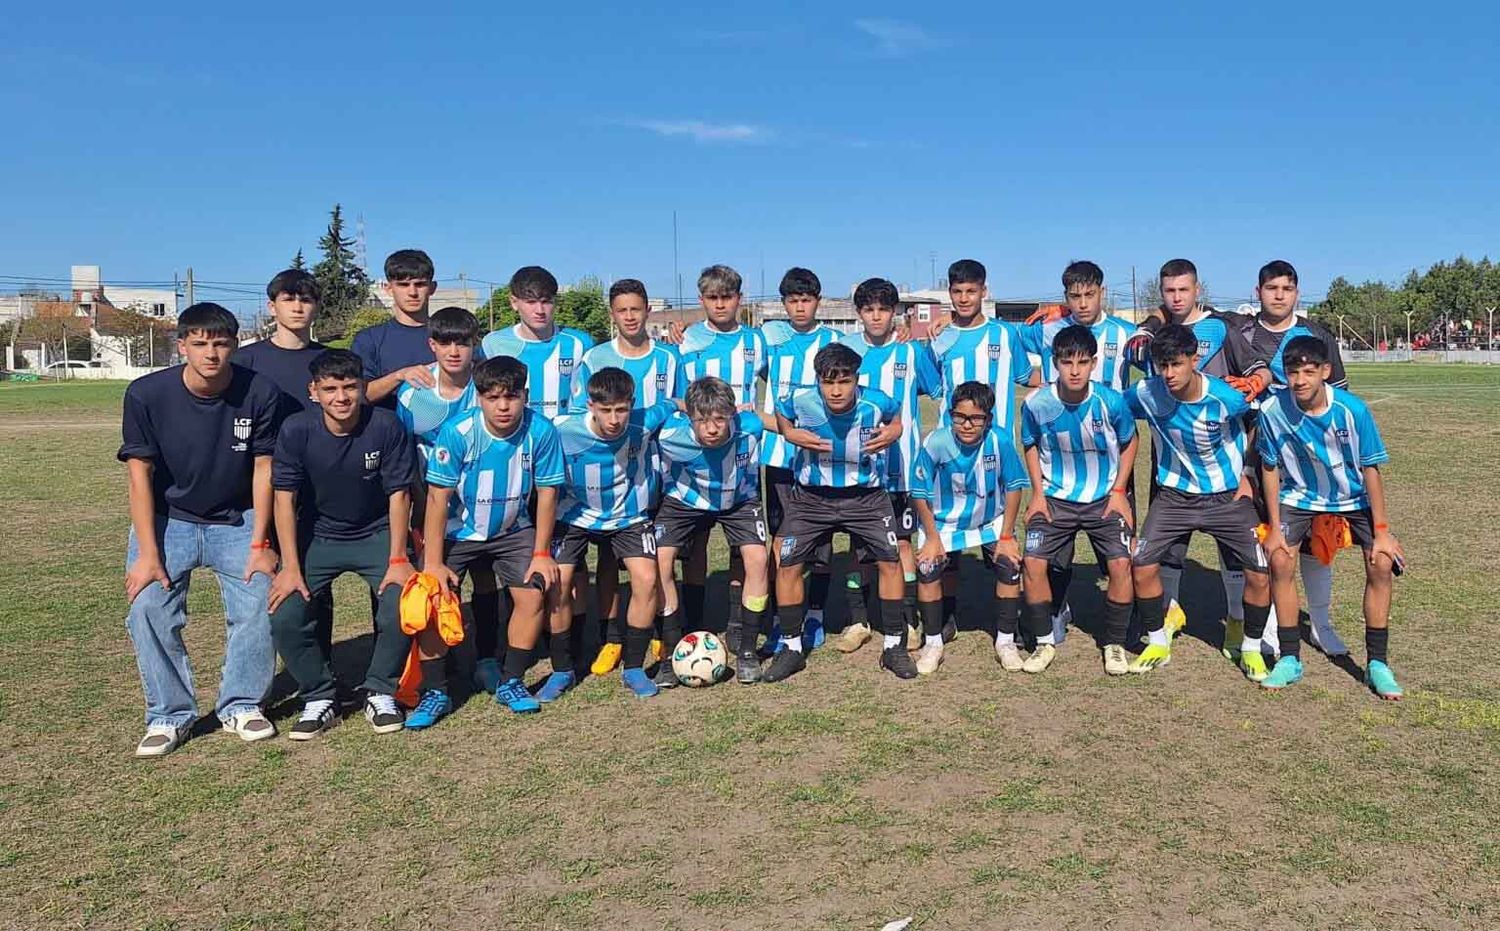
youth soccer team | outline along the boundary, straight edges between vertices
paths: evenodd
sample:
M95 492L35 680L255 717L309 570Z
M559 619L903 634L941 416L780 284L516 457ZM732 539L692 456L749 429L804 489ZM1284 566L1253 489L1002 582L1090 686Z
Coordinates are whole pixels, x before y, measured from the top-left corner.
M1146 673L1169 663L1173 635L1186 621L1176 596L1189 537L1204 532L1218 543L1226 593L1225 653L1266 690L1290 687L1303 677L1296 577L1300 563L1314 644L1331 656L1348 652L1329 622L1332 555L1352 538L1365 557L1366 684L1383 699L1403 695L1387 661L1388 604L1405 556L1389 527L1380 467L1388 457L1368 408L1348 389L1335 339L1317 323L1296 317L1297 271L1281 260L1260 269L1258 315L1221 314L1202 304L1195 266L1179 258L1161 267L1162 307L1138 326L1104 313L1104 273L1087 260L1065 268L1063 313L1021 324L985 317L986 268L967 258L949 266L950 318L913 340L894 284L874 277L854 289L860 330L846 335L818 321L822 284L809 269L791 268L779 286L787 318L754 328L741 319L741 276L722 264L705 268L697 282L706 319L653 338L646 288L633 278L614 282L607 295L615 337L601 344L554 321L558 281L542 267L518 269L508 287L518 323L483 336L474 314L454 306L429 313L436 272L426 253L402 249L385 262L393 319L357 334L350 350L329 349L310 339L321 296L311 274L287 269L267 285L273 335L239 349L237 319L215 303L190 306L177 323L181 364L138 379L125 392L121 458L129 468L128 620L148 707L137 756L163 756L182 744L198 715L183 633L191 569L212 568L221 586L228 640L215 716L247 742L276 735L262 708L280 655L304 702L289 738L311 740L339 722L344 696L331 668L332 580L354 572L370 587L374 642L362 689L364 716L376 733L430 728L454 709L448 666L458 622L409 627L403 590L457 592L470 581L475 687L518 714L564 698L581 676L621 669L624 687L641 698L677 684L669 654L684 632L704 627L708 535L718 526L733 554L725 636L739 683L778 682L805 670L807 653L823 644L834 534L847 534L856 568L842 580L852 619L832 640L846 654L879 636L879 667L904 680L935 673L959 627L987 632L1002 670L1040 674L1054 661L1072 615L1066 599L1077 534L1085 534L1107 581L1100 652L1106 674ZM994 601L958 604L958 555L976 548L994 583ZM1148 506L1140 517L1133 485L1143 421L1151 439ZM404 671L420 679L408 709L397 699ZM523 678L543 655L551 671L534 691ZM1145 645L1133 661L1125 650L1135 622ZM936 423L923 423L922 396L937 408ZM591 595L600 627L585 636Z

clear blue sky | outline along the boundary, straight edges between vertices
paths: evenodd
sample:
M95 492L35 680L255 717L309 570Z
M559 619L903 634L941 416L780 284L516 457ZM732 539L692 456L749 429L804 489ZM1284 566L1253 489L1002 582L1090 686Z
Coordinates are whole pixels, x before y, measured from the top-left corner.
M872 274L926 286L933 252L939 268L964 255L985 261L997 296L1055 296L1061 267L1076 256L1098 260L1117 289L1177 254L1195 259L1214 294L1248 296L1261 262L1283 256L1301 269L1305 293L1319 294L1333 276L1391 279L1445 257L1494 253L1500 202L1500 71L1494 51L1500 18L1492 4L1301 3L1289 4L1038 3L949 7L757 3L725 15L704 4L657 12L589 2L530 4L526 14L474 2L451 14L432 4L255 4L253 14L198 3L165 12L124 12L118 4L28 4L7 14L0 80L6 143L0 147L0 276L65 277L72 263L102 264L107 280L161 280L192 265L199 280L263 283L302 246L310 257L334 201L365 219L372 272L390 249L418 245L434 255L440 278L504 279L518 264L543 263L565 279L640 276L656 294L673 297L671 216L677 210L685 293L703 264L721 260L741 268L753 293L792 263L813 267L833 294Z

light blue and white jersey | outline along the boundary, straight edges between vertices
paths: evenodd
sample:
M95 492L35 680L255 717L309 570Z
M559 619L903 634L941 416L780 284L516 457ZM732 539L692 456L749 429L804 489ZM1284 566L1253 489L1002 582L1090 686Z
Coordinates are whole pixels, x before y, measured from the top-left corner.
M445 538L458 541L486 541L534 525L529 512L529 499L535 487L561 486L565 476L559 435L551 423L528 409L521 423L508 437L495 436L486 425L482 411L476 410L450 421L440 430L424 475L428 485L457 489L451 497Z
M905 427L901 439L887 450L887 489L893 492L906 492L911 486L911 476L922 440L919 395L940 399L942 392L942 379L931 351L926 345L916 341L900 343L890 336L883 345L871 345L862 332L846 335L841 341L856 351L863 358L857 379L861 387L873 388L897 400Z
M945 401L950 398L957 387L968 381L978 381L991 386L996 394L996 407L993 426L1009 433L1014 430L1015 412L1014 385L1025 385L1030 381L1031 367L1018 331L1011 323L996 319L987 319L972 327L948 326L932 342L932 349L942 376L942 396ZM941 423L949 423L948 405L944 402Z
M1133 416L1148 422L1154 444L1157 485L1191 494L1210 494L1237 490L1240 481L1248 442L1246 416L1250 408L1242 394L1218 378L1200 373L1203 384L1199 399L1181 402L1170 394L1162 377L1152 377L1136 382L1125 395Z
M760 330L740 325L727 332L715 330L704 320L687 327L679 347L686 385L706 376L715 376L729 384L735 395L737 405L753 405L756 400L755 380L765 373L767 350L764 337Z
M553 419L572 410L573 384L585 353L593 344L592 337L578 330L555 327L551 339L535 340L518 325L492 332L483 337L482 348L486 358L509 356L521 361L528 370L528 407L548 419Z
M585 530L613 531L647 520L652 502L654 436L676 409L671 401L659 401L656 405L632 410L624 432L617 439L605 440L595 432L592 414L588 411L566 414L554 421L561 439L566 477L560 515L562 522Z
M602 369L612 367L619 368L631 375L635 383L634 407L641 408L650 406L664 399L681 398L686 386L682 380L681 359L675 346L651 339L649 351L641 357L627 357L620 352L618 338L598 345L585 352L573 380L571 410L585 410L588 401L587 384L590 375Z
M1009 432L991 428L973 447L961 443L950 426L936 428L925 440L919 453L910 492L911 498L928 501L942 543L949 553L993 544L1001 537L1005 521L1005 498L1008 492L1022 490L1029 484L1026 472L1016 452Z
M796 447L793 468L798 484L811 487L849 488L856 487L881 487L887 471L885 451L870 454L863 451L863 446L879 428L899 415L899 406L893 398L873 389L859 388L855 403L843 414L830 414L818 388L799 390L778 402L777 413L799 428L808 430L832 443L832 451L824 453Z
M774 415L777 403L799 389L816 388L818 383L812 363L818 350L840 338L838 331L821 323L806 333L796 331L787 320L772 320L764 323L761 330L767 346L766 389L763 406L765 413ZM774 432L763 438L762 461L767 466L790 469L794 460L795 448Z
M1387 462L1389 457L1378 430L1366 404L1348 390L1325 385L1326 410L1317 416L1302 411L1289 389L1275 392L1260 406L1258 448L1263 463L1280 469L1280 503L1309 511L1343 513L1362 510L1370 506L1362 469Z
M473 383L471 379L454 399L444 398L439 392L436 381L439 377L439 367L435 363L428 369L435 381L433 388L419 388L403 381L398 387L396 394L396 413L402 424L413 434L421 459L420 465L424 465L442 426L451 419L478 406Z
M1103 314L1089 329L1098 344L1097 362L1091 374L1091 381L1108 386L1118 392L1123 392L1128 384L1131 363L1126 354L1126 345L1136 330L1135 326L1108 314ZM1043 384L1051 384L1057 379L1052 352L1053 341L1059 331L1078 322L1071 314L1054 320L1029 324L1022 329L1023 340L1028 352L1039 356Z
M1024 399L1021 406L1021 435L1023 448L1036 447L1044 483L1043 492L1046 497L1081 503L1097 502L1108 495L1119 477L1121 452L1136 435L1135 422L1123 396L1107 386L1090 384L1083 401L1069 405L1058 396L1055 384L1039 388Z
M706 448L697 440L689 416L679 411L668 419L658 435L658 446L667 471L666 495L693 509L707 511L726 511L741 503L758 499L760 494L759 462L764 426L759 416L748 411L736 414L735 432L722 446Z

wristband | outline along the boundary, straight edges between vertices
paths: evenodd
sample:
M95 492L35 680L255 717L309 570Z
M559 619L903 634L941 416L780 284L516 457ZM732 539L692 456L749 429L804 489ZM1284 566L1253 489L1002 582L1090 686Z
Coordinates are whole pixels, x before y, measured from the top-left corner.
M551 557L551 553L550 550L537 550L532 553L532 558L543 557Z
M409 564L410 560L405 556L399 556L388 559L388 565L398 565Z
M252 550L268 550L273 548L273 544L268 540L264 541L258 542L253 542L249 545Z
M999 542L1013 542L1015 539L1014 535L1006 534L999 537Z
M1111 489L1111 494L1125 495L1128 493L1126 489L1117 487Z
M1373 526L1376 531L1389 531L1389 525L1385 523L1378 523Z

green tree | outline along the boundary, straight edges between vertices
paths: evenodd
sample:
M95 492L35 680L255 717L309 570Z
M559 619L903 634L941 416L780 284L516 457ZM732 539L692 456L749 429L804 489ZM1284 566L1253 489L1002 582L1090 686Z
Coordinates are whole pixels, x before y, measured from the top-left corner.
M304 256L303 250L299 247L295 255L290 268L298 270L305 270L307 266Z
M511 303L509 286L503 286L492 291L488 300L477 309L476 314L482 329L486 332L515 325L518 321L518 317Z
M319 329L323 335L345 334L351 320L359 310L368 303L370 281L364 271L357 263L353 249L356 241L345 236L341 205L334 204L329 225L318 244L323 256L312 271L322 290L322 303L319 319Z
M595 341L603 341L610 336L610 321L608 304L602 282L596 277L588 276L579 280L575 286L558 296L556 318L558 325L578 329L590 334Z

